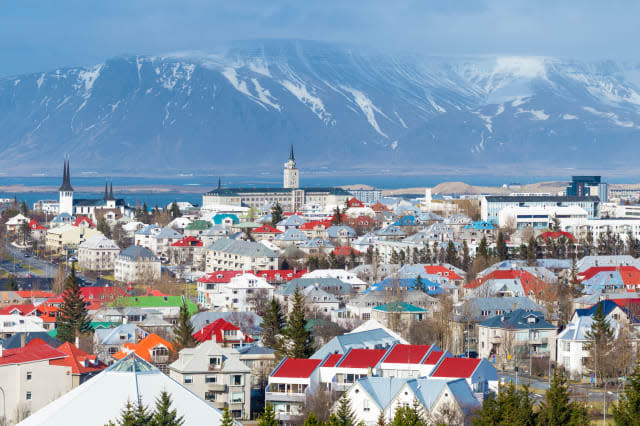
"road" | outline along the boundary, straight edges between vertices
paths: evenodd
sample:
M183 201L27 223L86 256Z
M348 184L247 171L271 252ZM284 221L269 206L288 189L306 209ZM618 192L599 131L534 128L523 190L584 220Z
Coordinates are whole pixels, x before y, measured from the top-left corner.
M572 383L568 385L572 395L572 399L581 401L585 400L593 402L601 402L604 398L603 394L604 390L600 388L594 388L588 384L574 384ZM549 387L548 379L543 379L535 377L531 377L518 375L517 380L518 385L528 384L533 395L534 400L539 401L543 399L545 392ZM614 402L623 391L622 387L616 386L612 388L607 388L607 403ZM506 383L516 383L516 378L515 373L498 373L498 381Z
M19 277L27 277L28 275L47 278L54 278L57 269L56 265L34 257L24 257L24 251L17 248L9 244L5 244L5 249L7 253L13 257L16 261L4 260L0 260L0 268ZM20 264L26 265L26 268L21 267Z

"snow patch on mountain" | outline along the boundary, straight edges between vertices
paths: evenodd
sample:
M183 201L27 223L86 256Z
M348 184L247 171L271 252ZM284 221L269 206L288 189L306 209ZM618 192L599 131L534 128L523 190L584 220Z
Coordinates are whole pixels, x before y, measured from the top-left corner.
M349 87L345 86L341 86L343 89L352 94L353 99L358 106L366 117L369 124L373 127L376 132L385 137L389 136L381 130L376 120L375 115L376 112L386 118L388 117L377 107L373 103L364 93L356 89Z
M38 89L40 89L43 83L45 78L45 74L43 72L36 82Z
M603 112L591 107L583 107L584 110L593 114L600 117L606 118L618 126L623 127L630 128L635 126L633 121L621 121L618 115L612 112Z
M283 80L279 82L283 87L296 97L298 100L311 109L311 110L325 125L334 124L336 123L332 119L331 114L327 112L322 101L319 97L312 95L304 84L297 84L287 80Z
M253 84L259 100L265 104L270 106L279 111L281 110L281 106L271 100L276 100L271 94L269 90L263 88L259 82L256 78L252 78L251 80Z
M78 74L78 83L75 87L79 89L84 89L84 95L82 96L88 97L90 96L91 90L95 82L98 78L102 69L103 65L101 64L86 70L81 70Z
M563 120L574 120L578 119L578 117L574 115L570 114L563 114L562 117Z
M542 121L547 120L550 116L547 114L542 110L525 110L519 107L514 115L526 114L530 114L534 120Z

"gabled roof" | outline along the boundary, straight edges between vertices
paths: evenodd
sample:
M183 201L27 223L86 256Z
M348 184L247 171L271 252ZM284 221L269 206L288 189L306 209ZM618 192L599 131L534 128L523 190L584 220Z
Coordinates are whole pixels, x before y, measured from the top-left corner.
M526 311L522 309L518 309L512 312L507 313L489 318L479 323L480 326L495 328L511 329L515 330L530 329L557 329L554 325L548 322L544 318L544 314L538 311Z
M96 355L91 355L79 349L74 345L68 342L65 342L56 349L69 355L65 358L53 360L49 363L52 365L65 366L70 367L73 374L83 374L97 372L105 369L107 366L99 360Z
M432 374L432 377L462 378L470 378L473 373L477 368L481 361L481 359L465 358L456 358L452 357L450 358L445 358L435 370Z
M218 355L223 357L221 373L250 373L251 370L244 362L240 361L240 353L235 349L222 347L212 341L206 341L193 348L185 348L180 351L178 359L170 364L169 368L182 373L197 372L208 372L210 365L210 357Z
M436 350L432 350L429 354L425 359L422 364L429 365L433 365L437 364L439 360L443 357L444 353L443 351Z
M203 246L203 242L200 240L192 236L187 236L189 237L184 237L181 239L171 244L172 247L199 247Z
M205 220L195 220L187 225L184 230L197 231L203 231L212 227L214 225L210 222Z
M163 228L156 234L153 237L157 239L179 239L183 236L181 234L172 228L167 226Z
M67 354L50 346L43 340L36 338L27 343L24 347L3 350L2 355L0 358L0 365L20 364L38 361L66 358Z
M144 406L153 407L162 390L170 393L173 404L172 408L177 410L178 416L184 417L185 425L220 424L222 419L220 411L140 357L131 354L32 414L21 422L21 426L60 426L94 424L102 425L119 418L122 409L128 401L141 401Z
M24 316L31 312L35 309L35 305L31 304L23 304L19 305L11 305L4 307L0 308L0 315L12 315L12 314Z
M280 234L283 232L279 230L270 225L266 224L252 230L253 235L254 234Z
M380 361L387 351L386 349L359 349L350 349L336 365L337 368L364 368L375 367Z
M360 256L362 253L349 246L337 246L332 252L333 254L337 256L351 256L352 254L356 256Z
M118 306L127 307L147 308L166 307L171 307L178 308L182 306L183 301L191 315L195 314L198 310L196 304L186 297L180 296L130 296L128 297L121 297L116 301ZM116 302L109 305L112 306L116 305Z
M153 253L148 249L144 247L137 245L132 245L127 248L119 253L119 257L125 259L129 260L148 259L154 261L159 261Z
M311 357L322 359L332 353L345 353L352 348L368 348L387 349L396 343L404 342L400 336L395 336L389 331L383 328L369 329L371 330L359 331L356 330L333 338L322 347L315 352Z
M410 364L420 364L432 347L431 345L412 345L396 344L386 355L382 362L385 363Z
M72 226L79 226L84 223L88 226L94 229L95 225L93 222L89 217L85 216L77 216L74 221L73 220Z
M32 231L39 230L46 230L47 228L39 224L36 220L32 218L29 222L29 227Z
M394 397L406 383L407 379L403 378L370 376L359 379L358 383L364 390L374 401L378 406L382 410L386 408Z
M44 332L19 332L14 334L9 338L4 340L3 345L3 350L13 349L20 348L22 344L22 335L24 335L25 344L27 344L31 341L37 339L42 340L50 346L56 348L61 345L61 342L56 339L48 334L49 333L42 331Z
M285 358L276 368L272 373L270 377L287 378L309 378L323 360L317 359L305 359Z
M335 367L338 362L343 356L342 354L330 354L324 361L322 364L322 367Z
M250 343L254 340L249 336L244 334L239 327L221 318L219 318L193 334L193 337L200 342L204 342L215 338L215 342L222 343L226 341L235 341L238 339L228 339L224 337L223 332L225 331L235 330L240 332L240 336L244 336L242 340L243 343Z
M216 241L207 248L207 250L213 250L245 256L256 257L277 257L277 254L262 244L248 241L239 240L235 240L227 238L221 238Z
M122 350L112 355L114 359L122 359L132 352L146 361L151 362L151 350L158 346L162 346L166 348L170 351L173 351L173 345L169 342L156 334L153 333L140 340L137 344L133 343L123 343L123 350Z
M385 312L404 312L423 313L427 312L426 310L417 306L401 301L392 302L374 307L373 310Z
M427 274L432 274L442 276L448 278L452 280L462 280L462 277L455 272L441 265L425 265L424 268Z

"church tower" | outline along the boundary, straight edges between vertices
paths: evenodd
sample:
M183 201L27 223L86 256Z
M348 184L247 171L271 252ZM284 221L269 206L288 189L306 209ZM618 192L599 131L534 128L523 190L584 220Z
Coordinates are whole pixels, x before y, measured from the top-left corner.
M64 213L68 213L69 215L73 215L73 189L70 183L70 176L69 161L68 159L64 161L63 172L63 178L62 183L59 189L59 214Z
M285 163L284 168L284 188L288 188L295 189L299 188L299 172L296 166L293 148L292 144L290 148L290 153L289 160Z

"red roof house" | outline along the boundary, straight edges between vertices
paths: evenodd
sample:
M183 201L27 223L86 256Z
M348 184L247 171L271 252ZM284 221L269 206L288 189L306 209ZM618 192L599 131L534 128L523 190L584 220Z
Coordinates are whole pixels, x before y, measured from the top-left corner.
M354 207L358 208L363 208L365 207L364 203L354 197L347 201L347 202L348 207L350 208Z
M32 218L29 222L29 228L33 231L45 231L48 229L47 228L38 223L36 220Z
M414 345L396 344L390 349L388 353L382 361L383 364L387 363L396 364L420 364L424 360L426 356L433 347L430 345Z
M363 349L355 348L349 350L339 362L336 366L338 368L363 369L373 368L377 366L388 350L380 349Z
M451 358L445 358L438 364L430 375L431 377L452 379L463 378L465 379L474 392L483 392L489 389L497 387L497 372L494 366L490 362L485 359L461 358L449 357Z
M91 228L95 228L95 225L89 217L85 216L78 216L71 225L76 226L86 226Z
M67 354L50 346L41 339L36 338L31 340L23 347L11 349L4 349L0 358L0 365L19 364L37 361L59 359L67 357Z
M437 275L448 278L453 281L463 280L463 278L454 271L449 269L442 265L425 265L425 273L432 275Z
M221 318L219 318L193 334L193 337L200 342L211 340L214 340L215 342L224 346L229 345L234 347L253 342L254 340L249 336L244 334L239 327L236 326Z
M563 237L570 241L574 243L577 241L573 234L563 231L550 231L542 233L537 237L542 240L546 243L550 240L557 240Z
M56 349L68 355L66 358L56 359L51 361L50 364L70 367L72 375L90 375L104 370L107 366L99 360L96 355L89 354L81 350L74 345L68 342L65 342Z
M358 256L362 255L362 253L348 246L338 246L331 252L336 256L349 256L353 255Z
M276 368L271 375L271 377L280 378L309 378L320 364L323 361L319 359L305 359L285 358Z
M187 236L171 244L171 247L202 247L204 243L200 240L192 236Z

